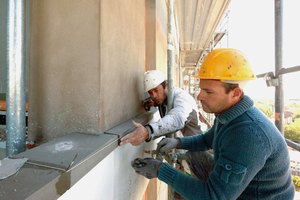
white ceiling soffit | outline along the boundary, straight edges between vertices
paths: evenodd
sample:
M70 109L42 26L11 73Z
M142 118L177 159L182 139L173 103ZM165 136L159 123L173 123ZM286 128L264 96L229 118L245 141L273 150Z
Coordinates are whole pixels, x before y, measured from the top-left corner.
M209 46L210 41L212 38L216 29L220 22L231 0L175 0L175 6L177 10L178 21L180 41L180 51L182 67L187 67L188 68L192 67L196 67L202 57L204 52Z

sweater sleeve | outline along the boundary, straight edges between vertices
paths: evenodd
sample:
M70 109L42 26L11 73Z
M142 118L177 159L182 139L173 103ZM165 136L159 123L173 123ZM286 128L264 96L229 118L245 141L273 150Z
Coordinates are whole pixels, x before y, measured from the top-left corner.
M153 135L154 137L158 137L166 134L169 133L177 131L181 129L185 126L186 122L187 124L191 118L192 117L188 117L192 114L197 114L198 113L195 101L194 100L188 93L182 92L180 91L174 98L174 107L162 118L155 122L151 123L150 124L153 129Z
M220 200L225 199L237 199L255 176L262 168L266 160L270 153L271 149L267 139L261 136L261 132L259 132L254 128L250 126L238 128L227 133L218 143L221 152L218 158L213 171L206 182L186 175L175 169L165 163L161 166L157 177L169 185L186 199L216 199Z
M214 131L213 131L215 127L213 125L212 128L208 131L206 133L188 137L180 137L181 145L180 149L184 149L192 151L205 151L211 149L212 149L212 144L214 136Z

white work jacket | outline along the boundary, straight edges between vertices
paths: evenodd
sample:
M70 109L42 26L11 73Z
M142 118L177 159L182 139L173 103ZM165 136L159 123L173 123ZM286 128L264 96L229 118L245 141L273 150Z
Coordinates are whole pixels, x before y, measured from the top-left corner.
M174 104L173 108L168 112L166 107L166 112L164 116L161 108L159 108L162 118L155 122L149 124L152 128L153 131L152 136L154 139L169 133L175 132L179 130L182 132L183 136L191 136L203 133L201 132L200 122L199 115L197 105L193 97L185 91L177 87L174 87L174 92L173 96ZM159 107L165 106L167 105L159 105Z

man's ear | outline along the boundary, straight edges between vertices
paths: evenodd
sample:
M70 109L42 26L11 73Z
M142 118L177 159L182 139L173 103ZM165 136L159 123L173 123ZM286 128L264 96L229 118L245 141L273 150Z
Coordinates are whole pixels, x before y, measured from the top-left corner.
M237 87L235 88L234 88L232 92L232 96L234 100L239 100L240 96L241 96L243 91L242 90L241 88Z

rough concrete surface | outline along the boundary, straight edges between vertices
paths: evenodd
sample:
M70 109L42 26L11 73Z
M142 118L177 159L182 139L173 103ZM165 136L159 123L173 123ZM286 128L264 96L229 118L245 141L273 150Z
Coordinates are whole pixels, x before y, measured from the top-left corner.
M4 128L0 128L0 141L2 141L6 140L6 129Z

